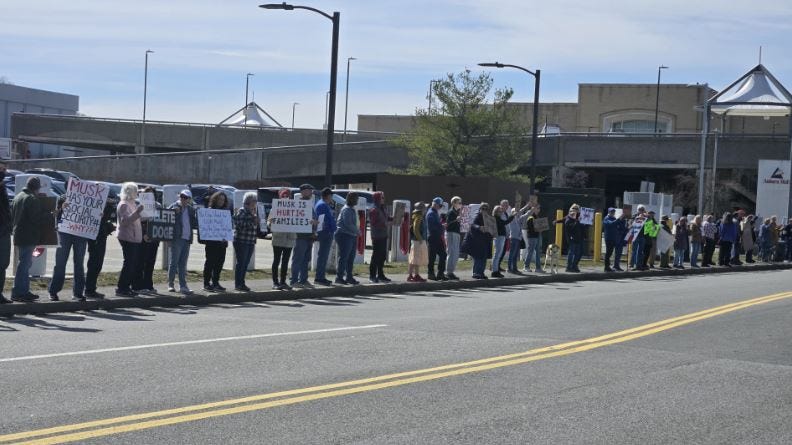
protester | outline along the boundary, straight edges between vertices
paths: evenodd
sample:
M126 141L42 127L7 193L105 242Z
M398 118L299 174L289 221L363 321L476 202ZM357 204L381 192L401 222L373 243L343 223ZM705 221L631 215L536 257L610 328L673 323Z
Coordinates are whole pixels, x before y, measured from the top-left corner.
M180 192L178 200L169 206L169 210L174 210L176 222L174 229L174 237L171 243L170 259L168 273L168 292L176 292L174 281L178 272L179 286L179 292L185 295L189 295L193 293L188 287L186 278L188 257L193 238L193 230L197 228L197 221L195 208L191 205L192 193L188 188Z
M737 229L732 217L731 213L727 212L723 216L721 223L720 233L719 252L719 265L722 266L731 267L731 248L737 236Z
M30 282L29 271L32 264L34 250L39 240L42 221L45 216L42 212L37 195L41 186L39 178L32 175L27 181L25 188L15 196L11 206L11 219L13 223L13 242L18 254L18 261L11 296L11 301L27 302L37 300L38 296L30 292Z
M358 200L358 195L354 191L347 194L345 205L339 214L337 221L337 229L335 235L335 240L338 247L338 258L337 262L335 284L341 284L358 285L360 282L354 279L354 262L356 254L356 248L357 240L360 235L360 227L356 208Z
M718 228L714 222L714 218L713 215L706 215L705 219L702 225L702 236L704 241L702 267L710 267L714 265L713 260L714 252L716 244L716 238L718 234Z
M644 247L646 238L643 229L647 216L645 208L643 205L639 205L633 218L630 225L630 230L634 230L634 238L632 241L632 254L630 260L629 268L636 270L643 270L643 266Z
M754 250L756 243L755 221L756 217L753 215L748 215L743 221L740 228L741 241L746 255L745 258L745 262L750 264L755 262L753 258Z
M673 265L675 268L684 269L684 254L689 248L689 230L686 217L680 217L675 226L674 239L675 237L674 246L674 260ZM695 262L692 259L691 257L691 262Z
M486 260L492 257L492 250L493 238L497 233L496 223L494 218L490 213L490 207L488 203L482 202L466 236L462 244L461 251L470 255L473 259L473 265L472 278L477 279L487 279L485 274Z
M781 233L784 244L784 261L787 262L792 261L792 220L789 220L787 224L783 228Z
M221 273L224 265L228 243L226 240L201 240L200 227L199 229L199 241L204 244L205 258L203 273L203 289L211 292L227 290L219 283ZM207 208L228 211L232 211L225 193L218 191L209 196Z
M321 218L322 222L317 229L318 253L317 251L316 269L314 283L321 285L328 286L332 285L332 282L326 278L326 268L334 236L337 229L335 216L331 207L334 203L332 197L333 194L331 189L326 187L321 192L321 199L315 204L314 213L317 219Z
M777 261L783 259L783 255L779 255L778 249L780 245L779 241L780 237L780 233L782 228L777 221L777 216L773 215L770 219L770 235L772 246L772 252L770 255L770 261L772 262Z
M497 231L497 235L495 238L495 252L492 259L491 270L491 276L497 278L503 278L502 270L500 266L505 250L505 244L507 236L507 226L514 218L514 213L508 214L509 204L508 200L502 200L499 206L494 208L492 215L495 219Z
M372 244L372 253L369 268L369 280L373 283L386 282L392 282L384 273L384 267L387 256L387 250L388 232L392 224L393 218L387 214L383 192L375 192L373 195L373 206L368 213L369 217L370 233Z
M419 275L420 268L428 266L428 249L426 244L426 240L428 236L428 228L424 216L425 204L419 201L414 204L414 208L411 214L410 234L411 246L408 258L408 282L423 282L427 281Z
M448 258L447 256L446 275L449 280L456 280L460 279L455 274L456 268L459 258L461 243L461 219L462 199L458 196L454 196L451 201L446 223L447 250Z
M518 265L520 257L521 245L523 241L522 230L531 214L531 205L530 203L517 210L513 210L513 218L506 226L509 243L509 255L507 263L507 272L519 275Z
M87 247L88 259L86 268L85 283L85 297L91 299L103 299L105 295L97 291L97 280L102 270L106 251L107 237L117 229L115 223L117 220L116 208L119 201L108 197L104 207L99 229L97 236L95 240L87 240ZM132 290L136 290L134 286L134 279Z
M234 271L235 283L235 290L243 292L248 292L252 289L246 286L245 278L249 263L254 251L260 222L257 213L257 194L254 192L246 192L243 197L243 207L239 209L233 217L234 229L234 238L233 245L235 253L236 262Z
M117 208L118 230L118 238L122 248L123 256L123 264L119 277L115 294L122 297L133 297L137 295L131 288L135 274L135 269L138 264L138 260L142 238L141 214L144 208L135 201L138 194L138 186L132 182L127 182L122 185L120 200Z
M672 268L669 264L670 249L675 246L671 245L664 251L660 253L660 267L665 269ZM673 237L670 225L670 219L668 215L661 215L661 221L659 225L658 236L660 230L662 230ZM658 247L655 238L655 251ZM683 253L684 256L684 250Z
M291 287L310 287L308 280L308 271L311 258L313 244L317 237L316 231L317 227L317 215L313 213L312 207L312 231L309 233L297 233L292 258L292 268L290 280ZM309 184L303 184L299 187L301 200L311 200L313 196L314 187ZM327 217L323 223L327 224Z
M696 215L689 227L691 248L690 253L690 264L692 268L699 268L698 263L698 257L700 252L701 252L703 240L702 231L702 215Z
M448 281L445 272L447 255L445 243L445 232L440 214L443 204L443 199L440 197L434 197L430 208L426 215L426 220L428 231L427 246L428 244L428 279L434 281ZM435 260L438 260L437 274L434 268Z
M11 302L4 296L3 292L5 285L6 271L10 264L11 250L11 233L13 228L11 214L11 209L7 197L7 192L5 182L1 180L0 185L0 304L5 304ZM7 168L6 162L0 159L0 174L4 179Z
M644 241L642 251L643 249L643 256L640 270L646 270L650 267L654 267L655 252L656 246L656 239L661 228L655 219L655 211L649 211L643 227Z
M772 259L773 246L771 233L772 229L770 218L765 218L762 225L760 226L758 239L760 248L759 253L761 262L770 262Z
M273 289L284 290L290 290L292 289L287 282L288 266L290 257L295 244L296 237L296 233L290 232L283 232L273 231L271 234L271 242L273 250L273 260L271 268L273 284ZM290 199L290 189L284 188L279 191L278 196L279 199Z
M618 218L615 216L616 208L609 208L606 216L603 220L603 230L606 247L606 251L604 259L605 265L604 272L621 271L620 263L624 241L627 231L627 226L623 214ZM610 262L611 255L614 255L614 267L611 269Z
M62 290L65 280L65 271L70 253L73 249L73 294L72 299L76 301L85 301L84 291L85 287L85 281L84 258L87 245L87 239L73 234L57 231L58 244L53 272L48 289L49 297L50 301L59 301L58 293ZM56 218L58 225L62 219L63 211L68 209L65 200L65 194L57 200L56 214Z
M524 264L523 272L531 272L530 265L533 258L535 264L533 273L542 273L543 271L541 264L542 246L542 232L537 231L535 227L535 222L541 211L541 207L537 204L526 213L527 217L524 224L524 237L526 241L526 246L525 253L523 258Z
M744 214L744 210L739 210L733 214L732 221L734 222L736 230L736 234L735 239L732 245L731 255L730 262L731 265L738 265L738 266L743 264L740 260L740 256L742 248L741 238L741 227Z
M141 225L143 236L143 241L140 246L140 251L138 259L138 265L135 271L136 276L133 281L132 290L140 294L156 295L157 291L153 285L153 273L160 241L153 239L148 236L149 226L151 218L141 218ZM148 186L142 190L145 193L155 193L155 188ZM155 209L158 211L162 210L162 205L155 201ZM89 256L90 254L90 243L89 245Z
M565 237L567 242L567 259L566 272L580 272L579 266L579 262L581 258L585 238L585 227L579 222L580 214L580 206L574 203L570 208L567 217L563 220Z

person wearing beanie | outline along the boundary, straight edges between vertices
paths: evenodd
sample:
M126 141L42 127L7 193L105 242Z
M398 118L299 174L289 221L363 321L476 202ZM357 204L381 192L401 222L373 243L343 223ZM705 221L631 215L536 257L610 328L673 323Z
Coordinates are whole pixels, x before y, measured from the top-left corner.
M14 283L11 294L11 301L27 302L37 300L38 296L30 292L30 282L29 271L32 264L34 250L39 241L41 224L45 216L40 207L40 202L37 196L41 185L39 178L32 175L27 181L26 187L14 197L11 208L11 219L13 226L13 242L16 247L19 256Z
M437 197L432 200L432 205L426 215L426 221L428 229L428 236L427 240L428 248L428 279L435 281L448 281L445 272L447 255L445 243L445 232L440 215L440 211L443 205L443 198ZM437 260L437 274L434 268L435 260Z
M387 255L388 228L392 225L393 218L387 214L383 192L378 191L373 193L373 208L369 210L369 217L370 231L373 249L369 267L370 277L370 282L375 283L384 282L386 283L391 281L384 273L384 266Z

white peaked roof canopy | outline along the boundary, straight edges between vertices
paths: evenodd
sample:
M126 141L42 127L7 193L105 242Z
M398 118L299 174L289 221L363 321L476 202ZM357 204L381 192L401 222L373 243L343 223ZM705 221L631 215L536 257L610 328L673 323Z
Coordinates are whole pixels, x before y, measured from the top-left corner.
M732 116L788 116L792 110L792 95L763 65L759 64L709 101L710 110L714 113Z
M273 117L257 104L254 102L250 102L246 107L242 107L233 114L218 124L221 126L239 126L262 127L267 127L282 128L282 125L277 122Z

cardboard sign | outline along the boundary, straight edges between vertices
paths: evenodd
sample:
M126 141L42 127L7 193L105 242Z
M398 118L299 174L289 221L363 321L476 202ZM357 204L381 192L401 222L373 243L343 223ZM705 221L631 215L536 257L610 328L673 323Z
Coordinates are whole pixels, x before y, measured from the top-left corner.
M154 193L140 193L138 196L138 201L144 208L143 212L141 213L141 217L146 219L150 218L154 218L157 214L156 201Z
M295 233L312 233L313 229L312 221L313 217L313 199L309 200L295 199L273 199L272 206L269 217L271 230L278 233L286 232Z
M541 218L534 218L534 230L537 232L542 232L550 230L549 221L547 217L543 217Z
M666 253L674 244L675 239L672 234L667 232L661 228L658 232L658 235L656 239L657 253L660 254Z
M197 212L198 228L201 240L206 241L233 241L234 237L231 211L221 209L199 208Z
M151 220L147 224L147 232L146 234L151 241L170 241L174 239L176 220L176 215L174 210L159 210Z
M587 225L594 225L594 209L581 207L580 212L580 216L579 220L580 224Z
M93 240L97 237L101 224L105 204L107 200L109 189L107 185L97 182L81 180L71 177L69 181L61 221L58 227L58 231Z
M59 242L57 234L57 223L55 215L57 204L57 198L46 196L38 196L42 219L43 219L39 235L38 246L58 246Z

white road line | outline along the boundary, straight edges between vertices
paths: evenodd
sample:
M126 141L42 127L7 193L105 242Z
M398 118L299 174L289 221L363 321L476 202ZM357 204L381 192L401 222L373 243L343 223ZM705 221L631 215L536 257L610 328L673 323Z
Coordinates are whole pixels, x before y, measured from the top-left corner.
M152 344L100 349L47 354L5 358L0 359L0 363L70 356L85 355L103 353L165 347L229 341L244 340L273 337L321 333L368 329L387 327L387 325L381 324L376 325L354 326L334 328L311 330L287 332L262 334L197 340Z

